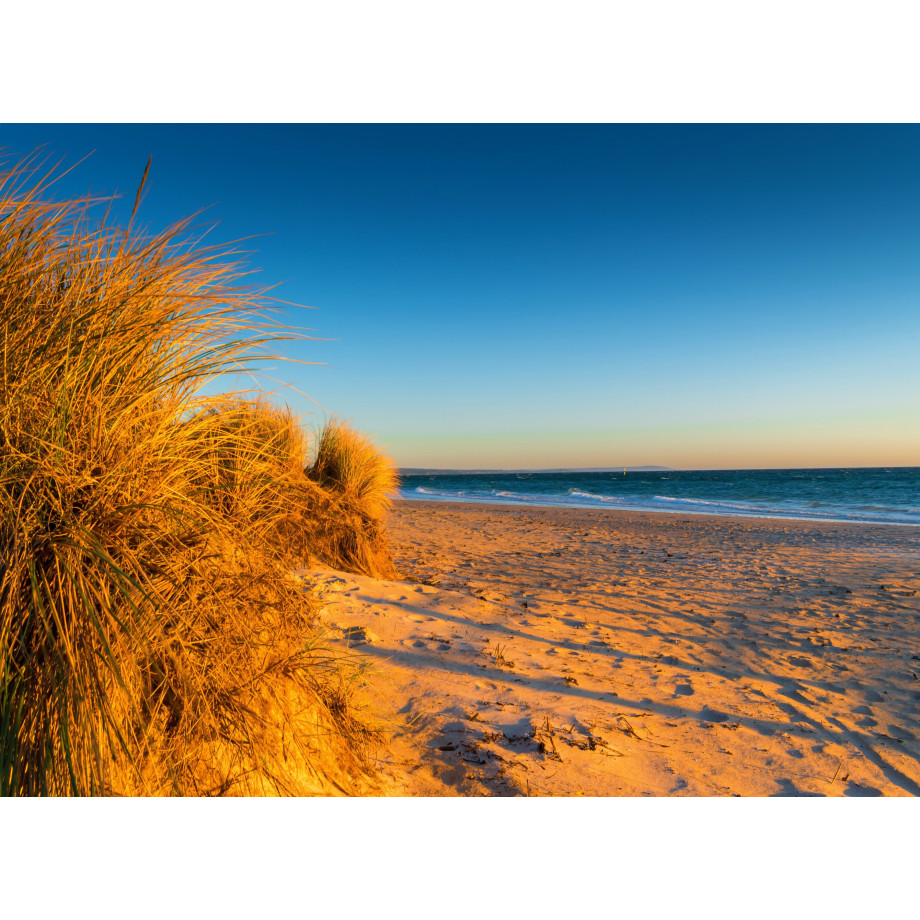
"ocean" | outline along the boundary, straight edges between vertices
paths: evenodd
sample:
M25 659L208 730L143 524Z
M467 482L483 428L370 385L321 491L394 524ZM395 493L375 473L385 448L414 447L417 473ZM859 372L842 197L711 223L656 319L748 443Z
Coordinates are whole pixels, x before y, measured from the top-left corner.
M920 525L920 467L893 468L673 471L581 472L402 472L398 498L433 501L450 501L532 506L621 509L657 512L883 524Z

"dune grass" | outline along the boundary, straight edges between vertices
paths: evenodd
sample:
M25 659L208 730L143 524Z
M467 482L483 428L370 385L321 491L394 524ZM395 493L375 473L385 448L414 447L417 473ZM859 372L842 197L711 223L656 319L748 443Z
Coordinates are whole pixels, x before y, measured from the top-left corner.
M392 497L397 485L396 471L388 456L371 444L367 437L354 430L341 420L331 418L319 432L313 462L308 472L311 479L363 506L371 516L379 519L390 506Z
M291 567L316 553L316 535L333 531L343 543L347 521L322 519L346 507L355 520L376 522L382 499L372 496L366 508L303 474L309 463L304 436L288 414L240 394L204 395L203 385L264 355L286 331L266 312L261 294L241 287L241 272L224 251L184 245L187 221L151 239L95 221L92 201L48 201L48 184L24 167L0 176L0 794L250 794L355 791L374 781L367 752L377 739L348 702L354 674L320 642L315 603L288 576Z
M309 480L317 484L331 499L328 507L314 516L319 525L314 538L314 545L321 548L321 559L327 563L347 570L378 577L395 577L392 557L381 522L390 505L398 483L395 469L387 454L373 446L367 438L340 420L330 419L317 434L313 460L305 472Z

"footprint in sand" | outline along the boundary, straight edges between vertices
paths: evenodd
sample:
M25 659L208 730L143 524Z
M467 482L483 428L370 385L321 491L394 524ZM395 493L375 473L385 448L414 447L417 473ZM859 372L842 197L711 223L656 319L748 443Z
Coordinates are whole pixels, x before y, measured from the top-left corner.
M850 781L843 793L844 796L851 797L879 797L885 795L882 791L874 787L860 784L854 781Z
M700 720L716 723L721 723L729 720L729 715L718 710L711 709L709 706L704 706L700 713Z
M343 629L343 638L348 644L353 646L367 644L372 644L379 641L379 636L364 627L353 626Z

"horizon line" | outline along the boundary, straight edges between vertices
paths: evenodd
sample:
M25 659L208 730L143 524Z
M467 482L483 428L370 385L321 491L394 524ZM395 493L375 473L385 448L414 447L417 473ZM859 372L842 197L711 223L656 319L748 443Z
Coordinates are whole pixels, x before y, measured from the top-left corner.
M530 468L502 468L468 467L455 468L443 467L397 467L399 473L515 473L616 472L623 470L627 472L676 472L731 471L796 471L819 470L876 470L897 469L901 470L920 469L920 464L915 465L837 466L768 467L679 467L675 468L657 465L597 467L552 467Z

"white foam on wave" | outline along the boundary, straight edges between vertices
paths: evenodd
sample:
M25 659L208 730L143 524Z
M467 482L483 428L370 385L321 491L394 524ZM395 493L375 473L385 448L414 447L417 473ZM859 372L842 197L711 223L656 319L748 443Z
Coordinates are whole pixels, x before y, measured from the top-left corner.
M436 499L487 502L494 493L474 490L463 490L451 491L420 487L410 490L400 490L396 497L411 500L414 495L422 495Z
M647 512L768 518L774 519L847 522L852 523L920 525L918 509L875 508L871 510L814 502L791 503L787 501L767 502L758 504L662 495L644 496L611 496L575 489L560 493L517 492L503 489L477 490L444 490L420 486L410 490L401 490L396 497L408 500L421 497L436 501L513 505L580 508L616 507L620 509Z
M655 495L652 501L704 506L721 509L723 508L735 511L750 513L774 510L782 510L766 504L762 505L753 505L730 502Z
M797 503L784 500L785 507L781 507L779 502L753 504L655 495L654 501L668 503L668 510L682 510L688 513L705 513L786 519L871 523L920 524L909 511L893 508L872 508L870 513L860 513L866 510L816 501Z
M577 490L570 490L568 494L573 498L584 499L590 501L597 501L609 504L632 504L631 500L616 496L604 496L599 494Z

